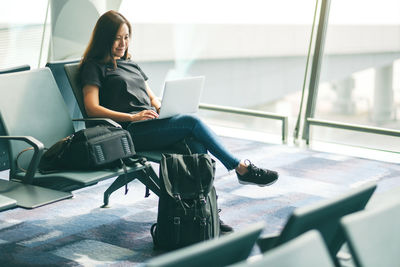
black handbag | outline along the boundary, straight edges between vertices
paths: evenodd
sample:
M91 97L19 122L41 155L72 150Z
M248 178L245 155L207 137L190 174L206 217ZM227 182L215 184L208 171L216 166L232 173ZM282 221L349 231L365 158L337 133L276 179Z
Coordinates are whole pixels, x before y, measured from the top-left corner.
M84 170L114 167L121 163L121 160L136 155L134 146L129 132L121 128L105 126L94 127L83 129L59 141L52 146L43 154L38 167L40 172L45 173L62 170Z

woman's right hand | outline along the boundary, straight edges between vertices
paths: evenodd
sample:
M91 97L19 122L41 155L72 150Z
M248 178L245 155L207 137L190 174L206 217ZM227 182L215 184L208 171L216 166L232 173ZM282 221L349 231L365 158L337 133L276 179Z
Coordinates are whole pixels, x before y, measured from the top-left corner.
M132 120L135 121L140 121L145 120L158 118L158 113L153 110L144 110L140 112L135 114L132 114Z

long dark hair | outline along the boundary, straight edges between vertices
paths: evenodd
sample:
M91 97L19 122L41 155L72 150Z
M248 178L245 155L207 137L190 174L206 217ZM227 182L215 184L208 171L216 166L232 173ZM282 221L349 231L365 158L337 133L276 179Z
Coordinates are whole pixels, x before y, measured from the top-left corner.
M97 21L95 26L89 43L84 53L83 57L81 61L81 66L88 60L94 60L101 63L112 63L116 68L116 62L113 56L112 52L112 48L118 31L122 24L126 24L129 30L129 37L131 37L132 32L132 28L130 23L123 15L116 11L110 10L102 15ZM130 57L127 49L123 55L122 59L126 59Z

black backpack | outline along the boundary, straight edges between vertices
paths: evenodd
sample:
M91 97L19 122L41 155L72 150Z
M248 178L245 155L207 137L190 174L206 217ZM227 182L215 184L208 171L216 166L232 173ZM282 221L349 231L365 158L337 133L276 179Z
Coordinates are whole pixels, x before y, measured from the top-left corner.
M215 162L209 155L205 154L179 155L181 154L163 154L160 166L160 186L161 192L159 198L157 223L151 227L151 232L155 249L161 249L170 250L182 247L219 236L220 232L216 192L213 183L215 171Z

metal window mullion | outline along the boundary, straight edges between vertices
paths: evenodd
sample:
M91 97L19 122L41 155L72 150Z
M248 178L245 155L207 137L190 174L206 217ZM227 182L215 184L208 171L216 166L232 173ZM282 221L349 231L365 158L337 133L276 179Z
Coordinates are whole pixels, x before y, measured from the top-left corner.
M318 93L318 89L322 59L326 37L326 32L328 23L330 4L330 0L322 0L321 4L321 8L316 41L312 65L310 79L308 94L306 112L305 112L303 133L302 138L306 140L307 144L309 143L309 134L310 126L306 118L313 118L315 110L315 105Z

